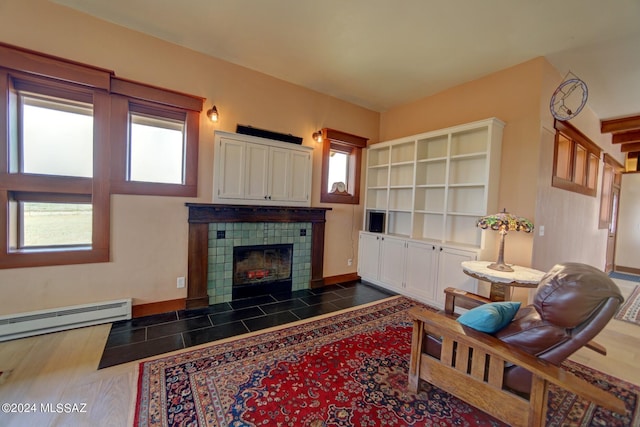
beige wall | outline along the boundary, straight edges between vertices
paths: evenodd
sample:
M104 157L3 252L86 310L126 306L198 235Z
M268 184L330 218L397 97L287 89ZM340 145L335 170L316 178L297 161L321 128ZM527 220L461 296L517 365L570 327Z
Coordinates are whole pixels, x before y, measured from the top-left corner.
M319 204L319 193L321 149L310 140L312 132L325 126L378 140L379 114L262 74L102 21L44 0L0 1L0 41L65 58L113 70L117 76L208 98L204 110L216 104L221 116L220 122L214 126L202 116L200 127L199 186L197 199L113 195L111 218L111 263L0 270L0 314L26 311L119 298L132 297L137 304L168 300L186 297L186 289L176 289L176 277L187 275L187 211L184 202L212 202L213 135L216 129L234 131L237 123L303 136L305 145L314 146L312 205L333 207L326 217L325 277L356 271L357 231L360 227L362 214L361 207ZM347 266L347 258L354 258L354 266Z
M606 248L606 230L597 229L602 169L601 161L597 197L589 197L551 187L554 135L553 122L548 103L555 88L562 80L562 76L543 58L537 58L403 106L391 109L381 115L380 137L381 141L495 116L507 123L504 131L499 198L499 207L533 220L537 228L532 235L511 232L506 239L505 261L533 267L546 271L556 263L566 261L578 261L604 268ZM610 142L610 136L600 134L599 121L586 104L586 108L571 122L604 150L623 162L624 156ZM538 235L540 225L545 226L545 236Z
M508 211L528 218L535 222L535 210L536 200L535 185L538 175L537 160L539 156L539 91L541 71L546 61L541 57L467 83L463 84L432 96L382 113L381 118L380 139L385 140L492 117L496 117L506 123L503 136L498 205ZM509 233L505 245L505 262L531 266L533 236L522 233Z

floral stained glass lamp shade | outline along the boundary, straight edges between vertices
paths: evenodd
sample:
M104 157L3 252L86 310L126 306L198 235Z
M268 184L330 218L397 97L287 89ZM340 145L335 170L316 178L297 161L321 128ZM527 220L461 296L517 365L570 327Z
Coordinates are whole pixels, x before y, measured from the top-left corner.
M500 233L500 242L498 258L496 262L489 265L487 267L494 270L508 272L513 272L514 270L504 263L504 242L506 234L510 231L523 231L527 233L532 232L534 225L530 220L508 213L506 209L499 213L482 217L477 222L476 226L485 229L491 229Z

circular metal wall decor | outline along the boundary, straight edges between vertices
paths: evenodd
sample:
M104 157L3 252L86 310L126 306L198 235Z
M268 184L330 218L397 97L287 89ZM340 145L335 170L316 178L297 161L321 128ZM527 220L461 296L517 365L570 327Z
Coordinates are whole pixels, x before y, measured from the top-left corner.
M555 118L561 121L565 121L573 118L579 114L586 104L588 96L588 89L586 83L574 75L572 78L564 80L557 88L552 95L550 103L550 111Z

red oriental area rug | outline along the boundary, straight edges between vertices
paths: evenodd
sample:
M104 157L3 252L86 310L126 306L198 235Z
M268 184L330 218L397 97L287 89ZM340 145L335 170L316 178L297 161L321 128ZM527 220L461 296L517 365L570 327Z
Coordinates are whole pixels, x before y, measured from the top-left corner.
M406 311L419 303L399 297L321 319L220 343L158 359L141 363L139 367L139 385L135 416L136 426L372 426L500 426L504 424L460 400L426 383L417 394L407 392L407 374L410 355L411 326ZM628 412L624 416L613 414L561 389L553 388L550 393L547 426L639 426L638 399L640 388L575 363L567 363L567 369L618 396L626 402Z

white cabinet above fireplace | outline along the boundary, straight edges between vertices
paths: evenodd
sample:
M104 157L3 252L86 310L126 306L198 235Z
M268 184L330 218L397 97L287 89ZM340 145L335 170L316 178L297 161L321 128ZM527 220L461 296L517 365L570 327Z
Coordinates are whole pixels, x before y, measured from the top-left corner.
M215 134L213 203L257 205L310 206L312 170L312 147L304 146L257 137L220 131Z

